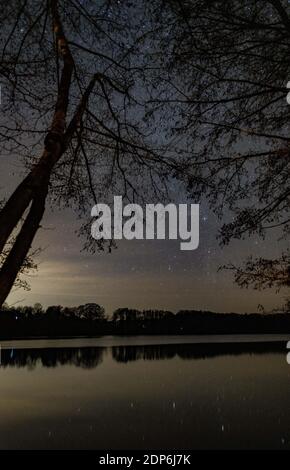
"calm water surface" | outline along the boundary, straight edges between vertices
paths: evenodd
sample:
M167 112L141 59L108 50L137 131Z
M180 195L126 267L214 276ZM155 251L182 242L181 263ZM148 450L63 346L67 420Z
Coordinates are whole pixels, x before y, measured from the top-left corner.
M271 338L266 341L263 337L240 337L238 344L230 337L203 338L187 337L110 338L3 342L1 346L0 389L0 449L131 449L276 448L290 448L290 367L286 360L286 338Z

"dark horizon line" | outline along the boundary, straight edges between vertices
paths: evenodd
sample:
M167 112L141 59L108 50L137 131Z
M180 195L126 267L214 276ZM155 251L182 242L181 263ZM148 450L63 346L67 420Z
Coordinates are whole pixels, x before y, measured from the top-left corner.
M122 306L115 309L110 313L106 314L106 309L102 306L94 302L89 302L82 304L71 306L66 306L59 304L53 304L43 307L42 304L37 302L32 305L20 305L18 306L14 305L8 306L10 305L0 307L0 315L3 313L17 311L24 314L26 309L34 309L36 305L40 305L42 308L41 313L45 313L50 309L60 309L61 313L67 314L84 306L96 306L102 309L107 320L113 317L115 313L121 310L129 312L136 312L136 314L155 313L166 314L176 316L184 314L191 313L218 315L254 316L267 316L285 315L290 314L290 310L285 310L282 306L280 309L276 308L269 311L262 309L256 312L249 312L221 311L212 310L196 308L181 308L174 311L170 309L154 308L153 307L141 309L133 307Z
M126 308L116 310L110 320L105 314L105 310L96 304L87 304L76 309L63 309L59 306L50 307L45 311L41 310L35 311L30 307L21 312L16 309L0 311L0 339L19 339L43 337L51 338L78 337L82 336L89 337L104 335L166 335L170 334L179 335L257 334L290 334L290 312L267 314L241 314L215 313L206 311L186 310L181 310L175 314L169 311L153 310L140 311Z

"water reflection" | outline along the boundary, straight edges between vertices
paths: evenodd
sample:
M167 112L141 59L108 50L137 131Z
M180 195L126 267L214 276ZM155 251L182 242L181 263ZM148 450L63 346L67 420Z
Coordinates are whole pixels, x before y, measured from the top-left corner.
M148 344L152 338L136 345L136 337L121 346L119 338L108 339L110 346L90 345L84 340L44 342L16 343L2 350L0 373L0 449L181 449L290 448L290 368L286 360L286 341L268 343L164 344Z
M65 365L71 365L87 369L92 369L97 367L102 361L105 348L81 347L83 348L58 348L36 349L8 349L2 350L1 357L1 366L5 368L8 367L16 367L21 368L26 367L32 370L39 365L48 368L53 368Z
M27 349L4 349L1 353L1 367L5 368L9 367L26 368L32 370L39 365L46 368L53 368L65 365L70 365L87 369L93 369L102 364L104 353L110 353L113 360L119 363L127 363L133 361L152 361L169 360L175 358L179 358L184 360L197 359L205 359L223 356L236 356L244 354L253 354L280 353L285 351L285 346L284 342L275 342L271 343L247 343L187 344L124 346L102 347L85 347L71 348L65 347L57 348Z
M280 353L285 350L285 344L281 342L274 343L235 343L197 344L182 344L160 345L128 346L118 346L112 347L112 357L118 362L126 363L130 361L147 360L166 360L178 357L182 359L204 359L227 355L255 354L265 354L271 352L275 353Z

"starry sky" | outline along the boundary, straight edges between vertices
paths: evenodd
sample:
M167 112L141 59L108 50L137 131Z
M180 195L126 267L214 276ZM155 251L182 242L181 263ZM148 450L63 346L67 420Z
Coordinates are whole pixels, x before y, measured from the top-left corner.
M243 241L233 241L228 247L220 247L217 236L221 222L209 209L205 200L200 203L200 244L196 251L181 251L179 240L122 240L111 253L89 253L83 250L84 240L76 233L81 223L76 213L70 208L64 209L52 208L49 204L40 230L32 247L43 249L35 260L38 265L38 271L25 276L31 287L29 292L15 288L8 298L8 304L33 304L40 301L44 306L55 305L73 306L89 302L96 302L104 306L109 314L119 307L168 309L174 311L181 309L196 309L231 312L254 312L261 303L267 311L282 304L286 292L278 294L269 290L260 292L250 289L241 289L234 284L232 274L227 271L218 271L219 266L232 262L239 265L250 253L259 256L277 256L281 251L281 243L270 237L263 241L256 236ZM26 172L16 157L2 156L0 162L0 195L7 197Z
M96 253L92 254L82 250L84 242L76 233L82 222L72 208L54 209L48 204L42 226L34 242L33 248L41 247L42 251L35 260L38 265L38 271L25 276L32 290L26 291L14 289L8 298L8 304L32 304L39 302L45 306L61 304L65 306L73 306L89 302L96 302L105 307L107 313L112 313L118 307L127 307L143 309L153 308L168 309L174 311L181 309L196 309L231 312L255 312L261 303L267 311L282 304L287 293L268 290L260 292L252 289L240 289L233 281L232 273L228 271L218 271L219 266L229 263L240 264L248 255L271 257L280 256L284 244L270 232L263 241L257 235L242 241L232 241L229 246L221 247L217 238L218 232L222 223L209 209L206 201L188 201L180 199L174 202L200 203L200 244L196 251L180 251L180 240L120 241L117 248L110 253ZM0 153L0 199L8 197L27 172L15 155L8 156Z

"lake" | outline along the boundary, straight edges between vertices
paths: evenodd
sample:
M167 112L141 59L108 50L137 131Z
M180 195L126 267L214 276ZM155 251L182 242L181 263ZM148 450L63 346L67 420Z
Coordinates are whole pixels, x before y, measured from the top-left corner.
M288 336L190 337L105 337L86 339L10 341L1 343L0 390L0 449L230 449L234 448L255 449L290 448L290 366L286 361Z

